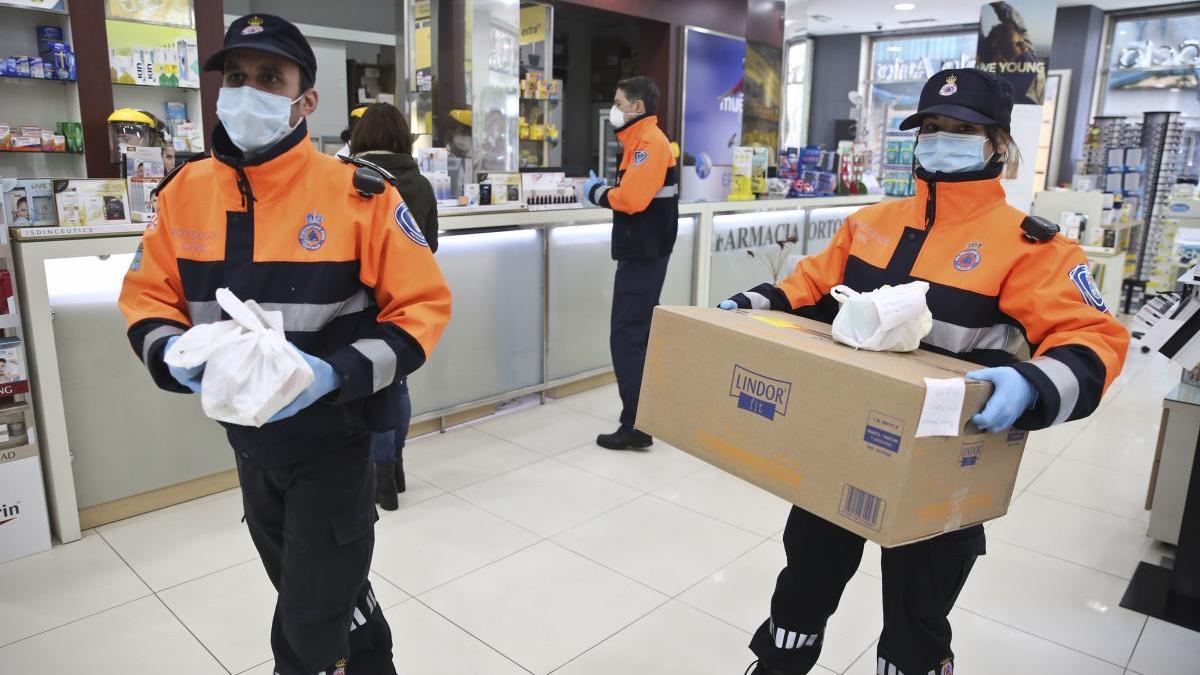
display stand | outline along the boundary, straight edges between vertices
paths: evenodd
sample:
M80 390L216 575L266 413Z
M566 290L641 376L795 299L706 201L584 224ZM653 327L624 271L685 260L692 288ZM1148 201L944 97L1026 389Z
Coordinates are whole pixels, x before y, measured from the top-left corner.
M6 227L0 227L0 263L9 280L1 285L7 297L0 297L0 304L8 311L0 316L0 328L4 365L0 370L0 442L0 526L0 563L50 549L51 542L47 504L44 490L42 466L35 431L36 426L30 401L28 362L25 355L23 332L15 287L15 267ZM15 381L13 373L24 373Z
M196 18L191 2L184 5L161 6L158 10L146 12L122 9L114 14L114 6L106 5L105 24L114 109L130 108L148 111L164 122L173 136L176 152L191 153L203 151L204 142ZM172 120L167 110L168 103L183 104L187 117L183 120ZM173 128L176 122L188 122L195 133L185 134L182 128Z
M1174 285L1173 269L1169 264L1174 246L1174 227L1169 218L1166 205L1180 168L1180 153L1172 145L1178 143L1182 128L1178 112L1146 112L1142 126L1142 144L1145 155L1145 175L1142 226L1133 229L1129 251L1134 258L1135 266L1133 276L1126 282L1124 304L1125 312L1135 311L1143 304L1147 293L1170 291Z
M15 128L19 125L36 125L52 131L62 122L81 122L78 79L63 80L27 77L2 77L0 81L0 120ZM62 29L65 43L73 45L75 41L65 3L63 9L34 8L0 2L0 58L22 54L38 56L37 25L57 26ZM86 175L84 156L79 152L28 152L0 151L0 176L7 178L26 178L43 176L66 177L82 177Z
M1159 565L1145 562L1139 563L1119 606L1196 631L1200 631L1200 434L1198 434L1194 452L1189 485L1179 536L1179 542L1173 564L1166 563Z

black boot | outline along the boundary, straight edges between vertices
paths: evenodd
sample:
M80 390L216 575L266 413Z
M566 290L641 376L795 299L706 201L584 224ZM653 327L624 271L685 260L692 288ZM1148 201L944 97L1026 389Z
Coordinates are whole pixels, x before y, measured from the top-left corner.
M397 461L396 459L394 474L397 493L404 493L406 490L406 483L403 465L403 448L400 448L397 452Z
M376 501L379 507L387 511L393 511L398 509L398 494L396 478L396 462L375 462L376 486Z
M649 448L653 442L653 438L647 434L630 427L622 426L613 434L602 434L597 437L597 444L602 447L613 450L633 450Z

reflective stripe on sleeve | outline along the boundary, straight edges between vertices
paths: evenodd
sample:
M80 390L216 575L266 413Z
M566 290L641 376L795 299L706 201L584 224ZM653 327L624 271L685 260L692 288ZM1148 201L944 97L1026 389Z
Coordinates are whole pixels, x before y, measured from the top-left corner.
M321 330L338 317L363 311L372 305L372 300L365 289L360 289L343 301L328 303L284 303L270 302L258 303L264 311L280 311L283 316L284 330L290 332L316 332ZM194 325L205 323L213 323L221 320L221 309L216 301L189 302L189 313Z
M660 189L654 196L655 199L660 198L673 198L679 196L679 189L678 185L668 185Z
M149 366L149 351L154 344L159 340L165 337L184 334L184 330L176 326L163 325L151 330L143 339L141 356L143 363Z
M380 339L360 339L350 345L372 363L372 393L377 392L393 382L395 375L397 363L396 355L388 343Z
M1019 328L1010 324L997 324L986 327L970 328L934 319L931 331L921 342L955 353L963 353L978 349L999 350L1015 355L1025 346L1025 340Z
M1059 395L1059 408L1052 424L1059 424L1067 420L1076 407L1080 394L1080 387L1079 380L1069 366L1058 360L1048 357L1039 357L1028 362L1038 368L1053 384Z
M759 310L769 310L771 306L770 300L765 296L756 292L748 291L743 294L750 302L752 309Z

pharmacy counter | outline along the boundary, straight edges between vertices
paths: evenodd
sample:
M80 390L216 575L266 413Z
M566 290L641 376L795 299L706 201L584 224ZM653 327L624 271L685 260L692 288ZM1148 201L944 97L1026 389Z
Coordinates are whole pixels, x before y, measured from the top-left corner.
M17 266L53 529L62 542L78 539L81 530L234 485L233 459L221 429L203 416L196 399L157 391L129 348L117 302L120 284L140 239L137 233L48 230L14 235ZM615 264L609 257L610 211L590 208L569 210L447 213L440 220L443 232L437 257L454 294L454 317L437 350L425 366L410 378L415 422L445 420L464 412L609 373L608 328ZM857 197L681 205L679 235L662 298L664 304L711 304L789 270L801 256L822 250L848 213L881 197Z

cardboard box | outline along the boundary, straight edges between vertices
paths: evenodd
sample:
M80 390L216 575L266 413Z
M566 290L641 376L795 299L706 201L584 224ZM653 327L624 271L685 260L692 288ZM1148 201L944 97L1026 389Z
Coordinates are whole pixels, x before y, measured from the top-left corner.
M967 423L982 408L992 389L989 383L966 381L956 437L915 437L925 407L926 379L960 378L976 365L924 351L902 354L857 351L830 339L829 326L780 312L752 312L683 307L658 307L654 312L636 427L844 528L887 547L910 543L1004 515L1010 502L1027 433L983 434Z

